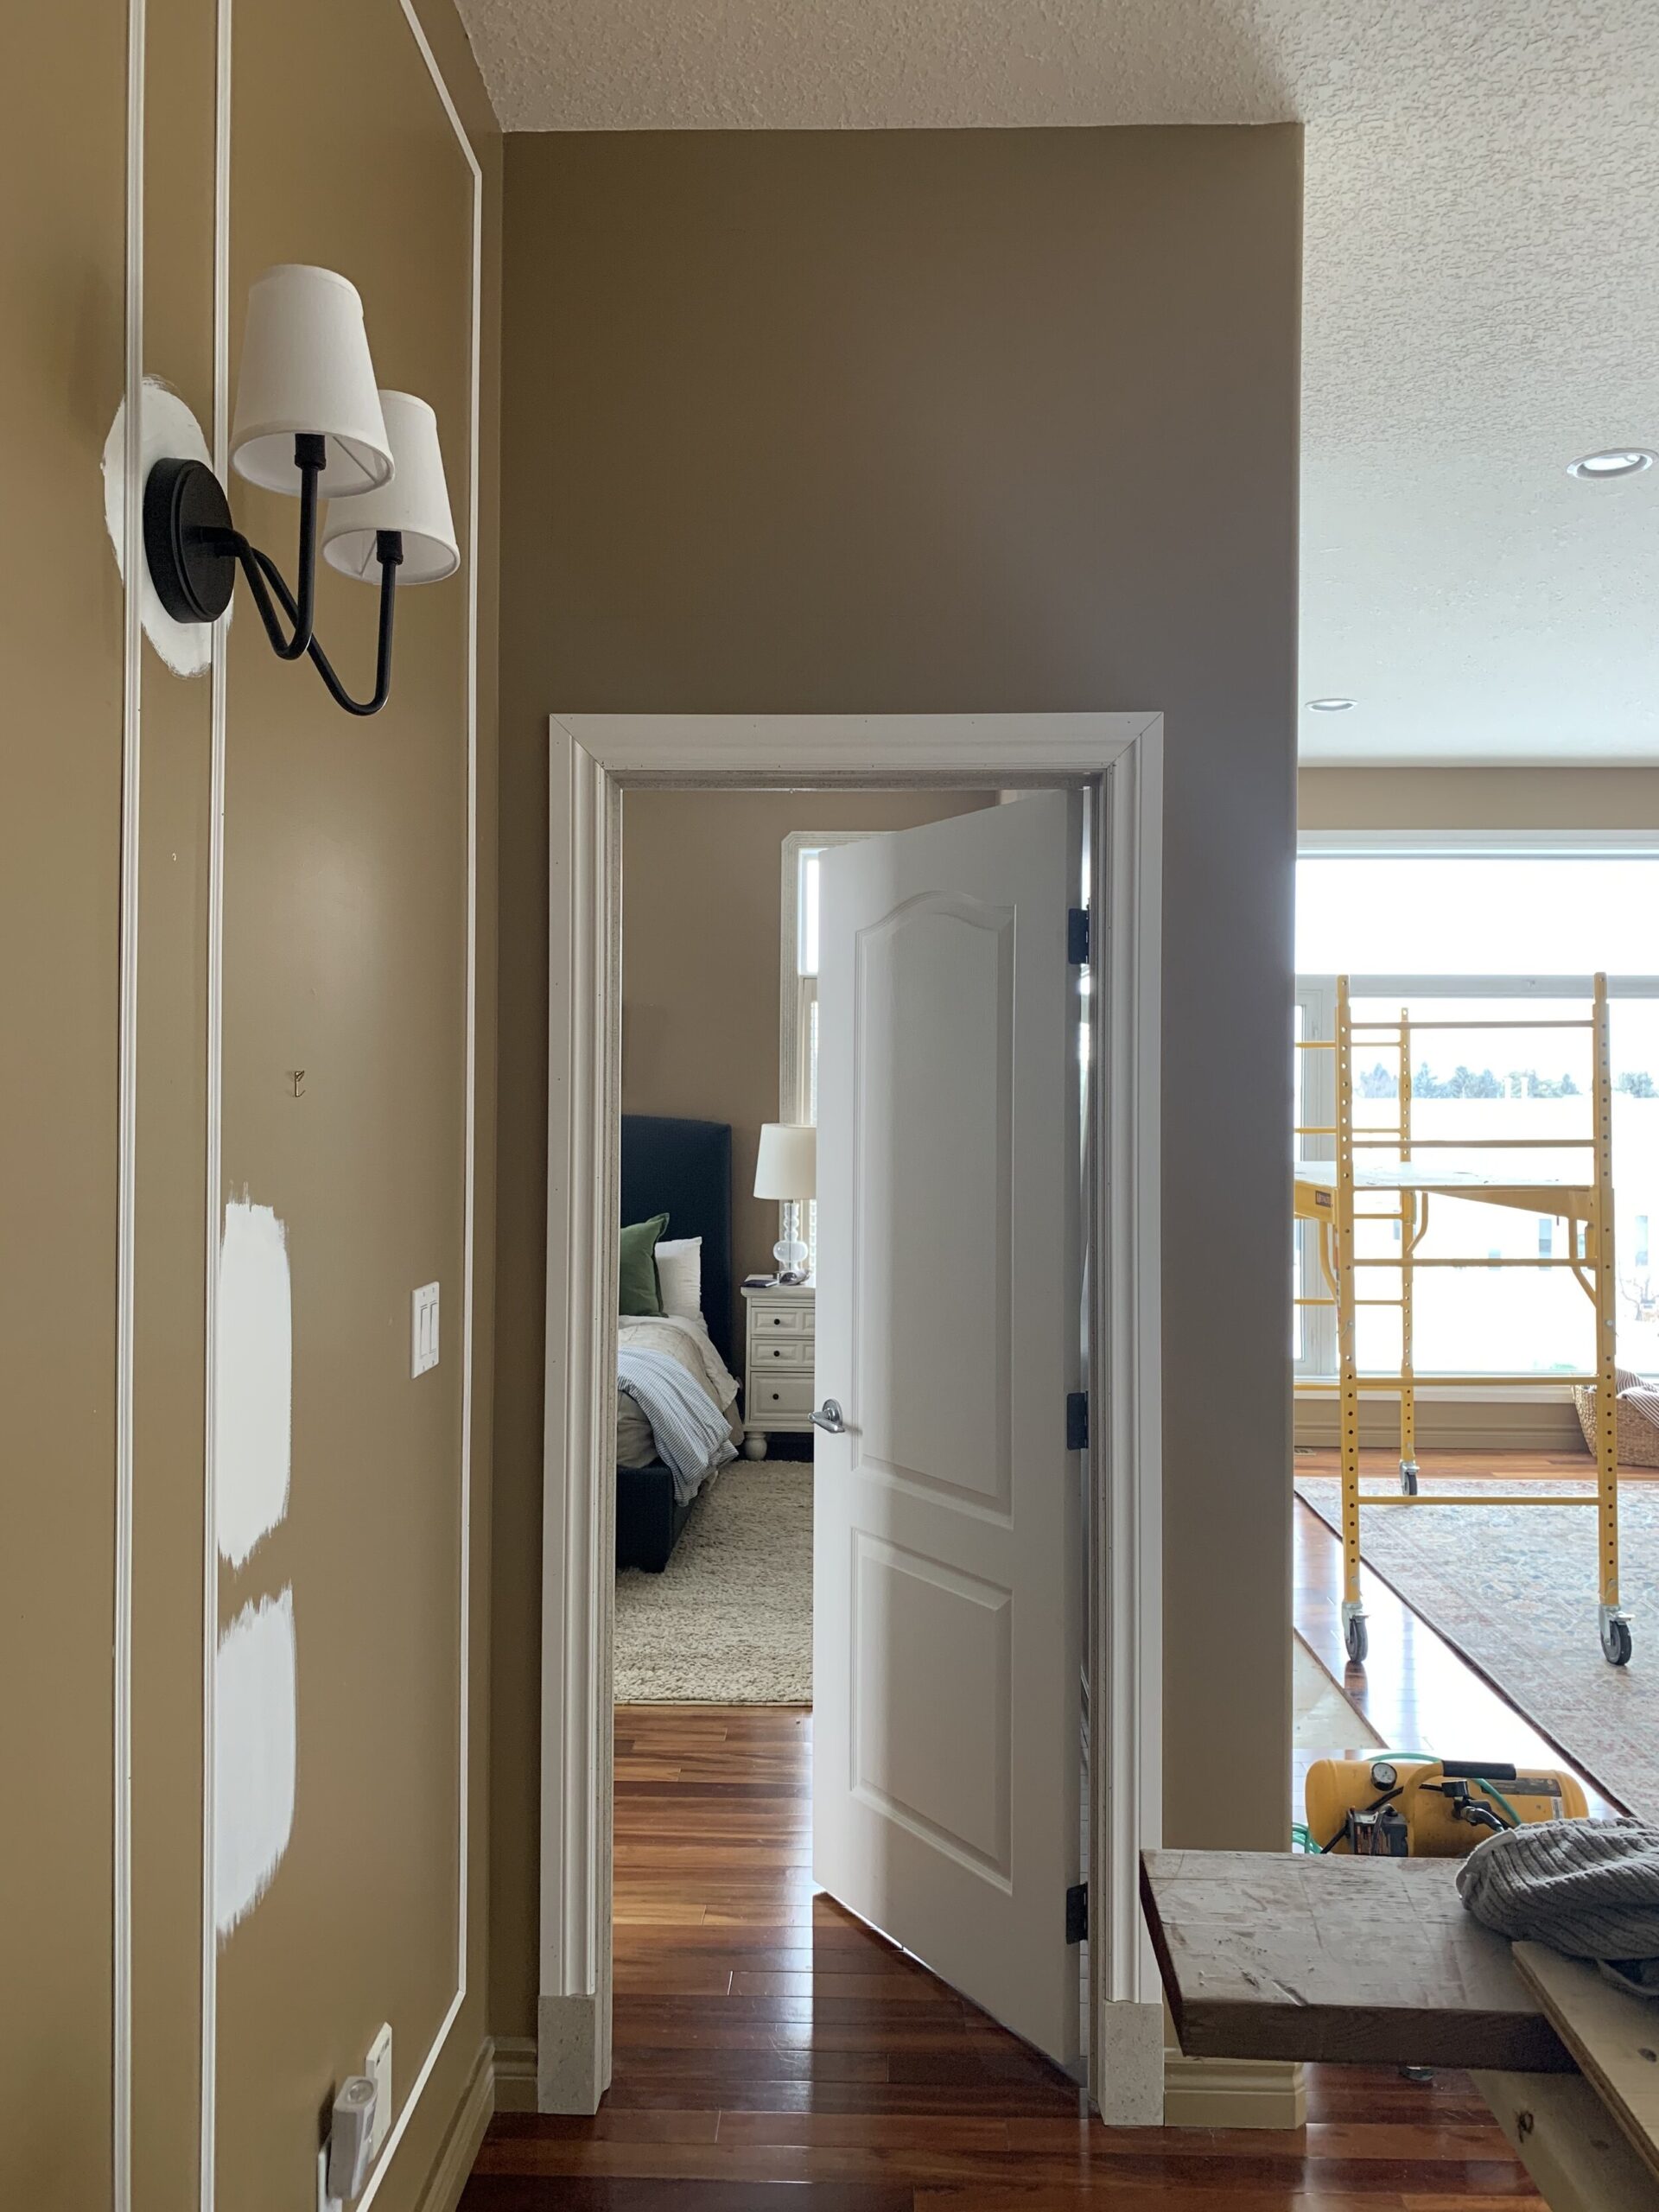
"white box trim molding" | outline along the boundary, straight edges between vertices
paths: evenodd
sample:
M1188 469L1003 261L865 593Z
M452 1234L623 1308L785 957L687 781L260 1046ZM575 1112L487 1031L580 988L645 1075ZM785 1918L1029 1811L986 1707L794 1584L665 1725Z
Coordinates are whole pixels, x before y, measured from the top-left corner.
M458 1716L454 1984L354 2212L369 2212L465 2003L468 1977L474 1356L475 1297L478 969L478 653L484 179L482 168L411 0L396 0L471 181L470 262L467 302L468 495L464 539L467 575L466 896L461 1444L458 1468ZM207 1073L206 1443L203 1492L203 1765L197 2212L216 2212L218 1938L213 1904L214 1693L218 1592L213 1440L219 1232L223 1216L222 1142L226 683L224 619L213 639L208 853ZM215 472L226 480L229 403L231 134L235 0L218 0L216 13L213 450ZM129 2001L122 1986L127 1884L118 1879L117 1962L117 2150L114 2212L129 2212L123 2082L130 2080ZM142 189L143 128L130 155L129 209ZM143 42L128 63L139 123L143 116ZM142 366L142 343L129 361L129 420ZM130 483L127 515L140 518L142 505ZM119 1562L118 1608L130 1565ZM130 656L136 654L136 614L130 616ZM130 545L126 575L140 573ZM134 0L133 18L142 26L143 0ZM127 441L136 469L139 440Z

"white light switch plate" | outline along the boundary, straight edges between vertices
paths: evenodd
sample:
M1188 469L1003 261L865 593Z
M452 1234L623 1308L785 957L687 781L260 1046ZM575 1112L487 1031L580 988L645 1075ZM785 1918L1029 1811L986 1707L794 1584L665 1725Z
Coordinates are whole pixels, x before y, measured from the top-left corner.
M371 2158L378 2158L391 2127L392 2113L392 2031L390 2023L383 2024L370 2046L364 2070L375 2085L376 2099L370 2141ZM431 1286L434 1299L435 1333L432 1363L435 1365L435 1306L436 1286Z
M416 1288L412 1296L411 1376L417 1376L439 1364L440 1285L435 1281Z

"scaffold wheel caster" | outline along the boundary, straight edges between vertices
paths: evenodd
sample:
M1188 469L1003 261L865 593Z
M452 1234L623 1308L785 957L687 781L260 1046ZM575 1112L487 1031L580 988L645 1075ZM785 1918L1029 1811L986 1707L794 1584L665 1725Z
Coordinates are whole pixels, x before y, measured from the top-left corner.
M1419 1495L1419 1470L1415 1462L1402 1462L1400 1470L1401 1487L1402 1493L1409 1497Z
M1609 1613L1603 1616L1600 1631L1601 1648L1607 1662L1616 1667L1626 1666L1631 1658L1633 1645L1630 1622L1621 1615Z
M1356 1614L1348 1618L1344 1625L1344 1643L1350 1663L1363 1666L1368 1655L1369 1643L1366 1618L1363 1614Z

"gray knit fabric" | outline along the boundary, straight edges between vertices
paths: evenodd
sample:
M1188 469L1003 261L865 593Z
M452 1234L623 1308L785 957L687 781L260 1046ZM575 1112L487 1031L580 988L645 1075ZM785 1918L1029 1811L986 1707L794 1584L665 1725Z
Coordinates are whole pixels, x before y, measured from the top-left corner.
M1458 1887L1465 1907L1483 1923L1510 1939L1536 1940L1566 1955L1598 1961L1629 1962L1659 1960L1659 1827L1628 1821L1570 1821L1525 1824L1485 1839L1459 1867Z

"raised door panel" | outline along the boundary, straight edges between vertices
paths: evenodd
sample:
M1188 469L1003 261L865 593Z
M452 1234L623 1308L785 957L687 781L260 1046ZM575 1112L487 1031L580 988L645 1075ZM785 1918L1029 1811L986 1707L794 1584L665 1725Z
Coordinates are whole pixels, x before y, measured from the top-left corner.
M1010 1501L1009 1290L1014 923L1013 910L941 893L910 899L859 934L855 952L854 1031L855 1116L851 1260L858 1290L853 1394L861 1412L853 1462L859 1471L958 1496L1006 1516Z

